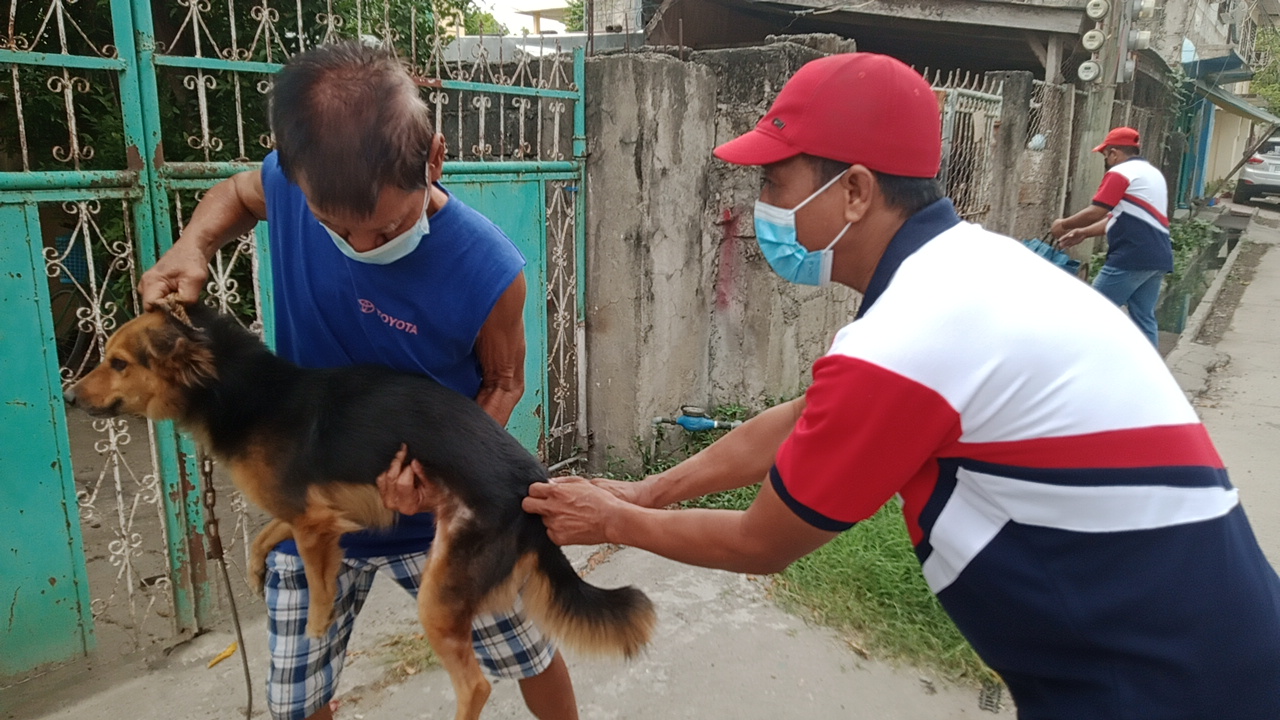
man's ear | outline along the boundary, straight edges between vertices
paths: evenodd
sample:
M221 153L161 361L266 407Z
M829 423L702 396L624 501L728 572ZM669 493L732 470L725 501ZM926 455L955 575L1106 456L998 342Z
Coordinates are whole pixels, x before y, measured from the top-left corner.
M844 220L849 223L857 223L866 217L871 208L873 203L879 200L880 190L878 180L870 169L862 165L855 164L849 168L838 184L844 195L845 201Z
M446 156L446 147L444 135L437 132L433 137L428 155L428 179L433 183L438 182L442 176L443 166Z

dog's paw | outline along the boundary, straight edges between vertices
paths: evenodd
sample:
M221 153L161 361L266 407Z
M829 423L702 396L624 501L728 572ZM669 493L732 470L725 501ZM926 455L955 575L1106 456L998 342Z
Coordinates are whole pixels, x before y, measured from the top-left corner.
M305 632L308 637L317 639L325 637L333 624L333 617L332 613L309 613L308 619Z
M319 639L326 636L329 624L328 622L320 623L312 620L308 620L305 631L307 636L314 639Z
M251 590L259 597L264 597L265 580L266 570L265 563L259 568L255 562L250 568L247 578L247 582Z

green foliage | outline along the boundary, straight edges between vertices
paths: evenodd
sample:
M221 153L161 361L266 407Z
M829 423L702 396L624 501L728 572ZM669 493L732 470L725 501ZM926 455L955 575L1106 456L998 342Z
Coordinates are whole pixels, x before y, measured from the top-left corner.
M1212 222L1198 218L1185 218L1171 221L1170 230L1174 259L1174 271L1170 281L1174 282L1184 277L1198 254L1213 243L1221 231Z
M880 656L931 667L955 679L975 681L992 679L992 675L960 632L925 583L898 505L892 501L876 514L809 555L796 561L781 575L777 590L779 598L811 611L818 621L856 635L864 649Z
M585 0L567 0L567 11L564 24L567 32L581 32L585 31Z
M1105 263L1106 257L1106 251L1102 250L1091 255L1089 262L1088 278L1090 281L1098 275Z
M1222 178L1217 178L1206 182L1205 187L1204 196L1210 198L1222 195L1228 195L1232 193L1236 185L1235 179L1229 180Z
M464 25L466 34L471 35L504 36L510 33L508 28L497 21L491 13L479 10L475 3L470 3L464 11Z
M1270 58L1266 65L1257 71L1250 84L1250 90L1265 99L1271 109L1280 108L1280 31L1274 28L1259 28L1255 42L1255 50L1265 54Z

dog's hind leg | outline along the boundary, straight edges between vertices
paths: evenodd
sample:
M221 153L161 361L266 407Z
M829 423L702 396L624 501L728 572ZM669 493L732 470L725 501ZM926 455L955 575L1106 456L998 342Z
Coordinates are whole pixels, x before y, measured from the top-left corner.
M258 534L251 545L249 564L249 582L252 588L258 595L262 596L266 570L266 559L271 550L281 542L292 537L292 529L288 524L281 520L273 518Z
M437 533L432 545L418 594L419 618L431 645L449 675L457 697L456 720L477 720L489 696L491 688L476 659L471 639L471 626L478 600L465 590L466 579L459 575L467 570L458 566L450 557L450 525L446 514L437 517Z
M429 579L419 590L419 617L431 645L448 673L457 697L457 708L455 720L478 720L492 689L481 670L473 649L471 635L472 612L445 602Z

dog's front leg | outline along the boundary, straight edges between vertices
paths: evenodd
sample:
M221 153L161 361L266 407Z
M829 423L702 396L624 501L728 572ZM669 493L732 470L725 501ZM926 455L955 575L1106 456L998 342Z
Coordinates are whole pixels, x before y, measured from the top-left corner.
M295 524L293 530L308 585L309 597L306 633L309 637L319 638L325 635L333 621L334 607L337 591L337 580L343 557L343 552L339 544L340 534L331 532L312 532Z
M293 534L291 526L281 520L274 518L258 533L251 546L248 571L249 575L248 580L251 587L260 597L263 593L266 570L266 558L273 548L283 541L291 538Z

